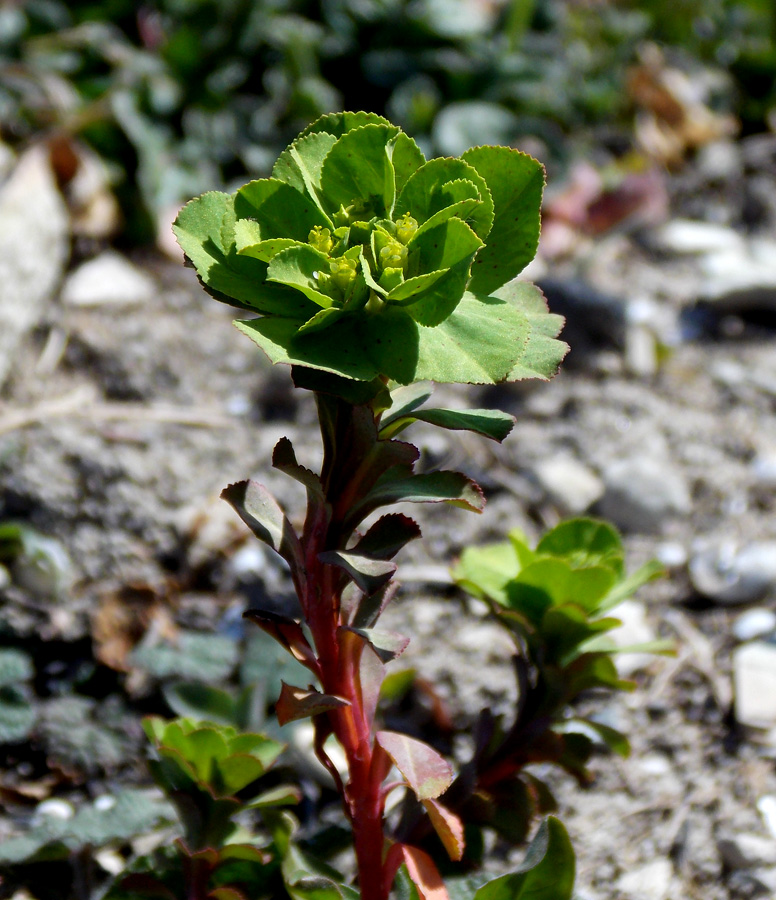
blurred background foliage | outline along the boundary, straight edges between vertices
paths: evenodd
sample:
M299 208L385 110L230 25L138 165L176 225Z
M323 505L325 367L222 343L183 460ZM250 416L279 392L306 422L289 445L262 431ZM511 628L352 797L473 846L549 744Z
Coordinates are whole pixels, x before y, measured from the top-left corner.
M627 150L635 101L627 88L629 71L649 41L662 45L666 59L717 76L714 102L738 117L746 134L766 129L776 104L776 4L768 0L145 0L0 0L0 138L13 149L44 136L59 150L59 177L78 164L72 142L95 151L120 202L125 240L147 241L183 200L202 191L266 174L277 154L305 124L323 112L342 108L374 110L399 123L434 154L458 154L474 143L509 143L539 154L552 165L569 158L569 134Z

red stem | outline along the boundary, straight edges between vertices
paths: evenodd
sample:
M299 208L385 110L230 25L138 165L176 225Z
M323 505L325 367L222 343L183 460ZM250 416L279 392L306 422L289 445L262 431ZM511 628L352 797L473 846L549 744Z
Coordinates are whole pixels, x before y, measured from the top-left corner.
M360 654L340 653L339 630L341 625L338 569L320 562L319 555L323 550L339 548L341 517L350 508L341 506L341 497L330 498L333 517L328 523L318 510L310 510L303 537L306 568L306 590L300 598L306 619L313 636L320 669L321 686L324 693L343 697L349 701L349 705L328 713L328 723L346 753L348 767L348 780L344 790L343 804L353 829L361 900L387 900L390 886L385 884L383 855L384 841L383 821L384 797L381 788L385 773L379 759L380 750L375 745L371 722L363 703L358 669ZM358 470L349 473L351 478L330 477L338 468L337 447L331 447L331 454L324 461L328 484L341 484L349 495L357 491Z

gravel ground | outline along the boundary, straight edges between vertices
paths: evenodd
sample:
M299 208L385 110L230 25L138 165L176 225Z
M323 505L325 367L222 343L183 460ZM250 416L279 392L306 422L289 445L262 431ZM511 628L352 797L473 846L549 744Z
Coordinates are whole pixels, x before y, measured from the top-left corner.
M569 513L601 513L621 527L633 567L656 555L666 565L669 577L642 590L628 612L630 625L676 641L676 657L626 661L639 687L632 695L590 702L633 740L632 758L595 757L593 787L582 791L563 776L552 776L578 857L579 900L723 900L776 894L776 693L774 669L764 663L753 683L733 680L737 647L764 644L775 633L776 569L776 244L763 250L776 222L776 143L770 151L738 149L738 165L712 178L696 168L670 183L674 217L698 219L697 194L704 191L707 230L626 229L595 241L581 240L571 259L535 266L552 305L568 314L572 351L560 375L550 383L481 388L439 388L440 398L459 405L496 405L515 414L518 427L501 447L469 436L416 427L423 465L459 468L481 481L489 501L481 517L435 506L416 510L426 540L409 545L399 562L403 589L386 621L413 637L401 664L414 666L438 686L438 695L458 721L469 722L483 704L504 712L514 698L506 645L475 607L467 620L446 579L446 564L468 543L498 539L515 526L534 536ZM91 635L105 671L120 670L115 685L145 709L151 692L126 660L127 648L148 628L148 618L125 598L128 585L180 626L206 627L232 619L246 593L244 533L217 495L231 481L254 476L268 485L291 511L301 507L296 487L268 466L271 449L281 435L291 436L302 463L315 465L319 451L312 399L292 392L286 370L271 370L251 343L230 327L231 311L204 296L191 272L167 262L135 260L151 289L144 298L106 302L51 299L31 332L19 341L0 404L0 520L21 520L59 541L71 561L52 577L18 570L5 590L6 631L26 646L82 647ZM272 561L253 555L254 589L288 591ZM30 781L30 765L18 755L6 756L5 786ZM745 193L760 197L760 219L744 222ZM141 780L137 763L95 778ZM0 821L3 834L14 831L13 818Z

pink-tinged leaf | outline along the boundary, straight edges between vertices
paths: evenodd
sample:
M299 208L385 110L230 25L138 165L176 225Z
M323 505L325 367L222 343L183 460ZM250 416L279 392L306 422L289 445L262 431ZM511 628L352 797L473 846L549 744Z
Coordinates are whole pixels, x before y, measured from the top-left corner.
M362 636L372 647L382 662L387 663L401 655L409 644L410 639L396 632L367 628L350 628L353 632Z
M443 844L451 860L458 861L462 858L465 845L463 824L458 816L434 799L422 801L436 832Z
M391 579L397 568L395 564L384 560L367 558L348 552L331 550L322 552L318 556L319 560L325 564L338 566L345 571L365 595L370 596L378 591Z
M481 488L473 481L461 473L450 471L442 471L415 475L407 468L397 466L383 475L372 489L350 514L355 521L360 521L379 507L400 502L444 502L480 513L485 507L485 499Z
M435 863L424 851L408 845L400 844L401 851L409 876L415 885L422 900L449 900L449 896Z
M433 799L441 795L450 786L453 776L452 767L440 754L426 743L399 733L388 731L379 731L375 739L390 757L413 791L420 800Z
M246 896L242 893L231 887L222 886L210 891L207 895L208 900L247 900Z
M280 696L276 704L276 715L280 726L294 720L316 715L334 709L349 705L347 700L338 696L323 694L313 689L305 689L282 683Z
M366 721L372 724L375 715L381 687L386 669L374 649L363 635L353 629L342 627L337 630L340 649L340 667L356 673L357 686Z
M292 443L287 437L282 437L273 450L272 463L273 467L283 472L304 485L307 490L309 498L315 498L323 502L324 496L322 484L319 476L310 470L302 466L298 463Z
M303 553L299 539L289 521L275 499L264 486L254 481L244 481L230 485L222 491L221 498L227 501L256 536L274 550L287 561L295 577L302 579L304 571Z
M353 552L368 557L387 560L395 556L404 545L410 541L421 537L420 528L414 520L402 514L393 513L383 516L375 522L353 548Z
M385 666L371 645L367 644L362 653L359 669L359 684L365 717L371 728L373 724L380 695L381 686L385 676Z
M319 670L315 655L299 623L288 617L263 610L250 609L243 612L243 617L251 620L284 647L300 662L312 671L317 674Z

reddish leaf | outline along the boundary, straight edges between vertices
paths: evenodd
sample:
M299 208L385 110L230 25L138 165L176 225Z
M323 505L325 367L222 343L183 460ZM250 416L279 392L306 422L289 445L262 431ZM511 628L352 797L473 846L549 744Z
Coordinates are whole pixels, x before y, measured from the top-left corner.
M233 888L224 886L225 887L219 887L209 892L207 896L210 900L247 900L246 896L242 893Z
M415 521L409 517L398 513L391 513L383 516L375 522L353 548L353 552L368 557L387 560L392 558L407 542L421 537L421 530Z
M458 816L434 799L422 801L436 832L443 844L451 860L459 861L462 857L465 845L463 824Z
M318 670L318 664L313 650L306 638L300 624L291 618L263 610L249 609L244 612L243 616L256 623L259 627L287 649L300 662L317 674Z
M324 497L323 487L319 476L310 470L300 465L297 461L293 446L287 437L282 437L273 450L272 461L273 467L287 474L304 485L308 493L308 497L313 497L322 501Z
M379 731L376 736L377 741L391 758L419 800L433 799L441 795L452 783L453 773L450 764L435 750L426 743L399 733L387 731Z
M323 694L313 689L305 689L292 686L281 681L282 686L280 696L276 705L276 714L278 721L281 726L291 721L319 714L334 709L349 705L346 699L332 695Z
M227 501L256 536L273 549L288 562L295 577L302 578L304 572L303 553L299 540L290 523L275 499L264 486L254 481L244 481L230 485L222 491L221 498Z
M355 630L343 627L338 630L338 636L340 648L340 666L346 666L357 674L358 688L366 720L371 724L373 722L380 694L380 689L384 678L385 668L380 658L365 636Z
M395 564L384 560L367 558L343 551L332 551L323 551L318 556L319 560L325 564L338 566L345 571L365 595L370 596L378 591L391 579L397 568Z
M401 852L410 877L415 885L422 900L449 900L449 896L441 877L436 866L430 857L420 849L408 845L400 844Z
M386 663L400 656L409 644L410 639L396 632L367 628L351 628L350 630L364 638L372 647L382 662Z

